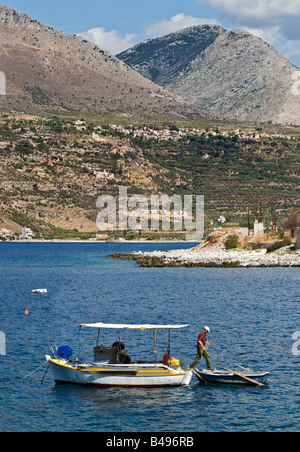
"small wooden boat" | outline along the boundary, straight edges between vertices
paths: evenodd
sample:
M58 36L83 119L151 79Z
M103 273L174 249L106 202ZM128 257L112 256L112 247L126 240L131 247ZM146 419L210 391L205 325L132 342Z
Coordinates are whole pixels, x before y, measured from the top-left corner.
M243 373L233 371L229 369L227 370L213 370L215 371L207 370L198 370L197 368L194 372L200 383L215 383L228 384L251 385L257 385L262 386L268 381L270 373L268 372L261 372L243 371Z
M127 325L97 323L95 324L84 324L80 325L80 329L83 327L98 329L98 335L96 347L94 349L94 359L92 363L81 363L79 355L75 361L71 360L72 352L71 347L60 347L54 356L46 355L49 366L56 384L77 384L101 387L154 387L177 386L189 386L193 375L191 371L184 371L180 366L179 360L174 359L170 359L167 363L157 360L156 353L156 332L159 330L168 330L169 334L168 351L168 356L171 357L170 330L180 330L190 325ZM111 346L105 347L99 344L100 331L103 329L132 330L152 330L154 338L154 347L155 359L151 361L140 361L132 362L130 356L126 354L125 345L120 339ZM144 340L150 341L149 337Z

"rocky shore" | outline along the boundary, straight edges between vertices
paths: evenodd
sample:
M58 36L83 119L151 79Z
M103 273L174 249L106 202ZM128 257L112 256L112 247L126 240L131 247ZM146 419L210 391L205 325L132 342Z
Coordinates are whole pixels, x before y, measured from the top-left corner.
M175 251L136 252L129 254L119 253L109 256L109 257L121 260L133 260L137 262L139 266L144 267L217 267L224 268L253 267L300 267L300 251L294 252L290 251L271 253L267 254L266 250L250 251L230 251L208 252L202 253L191 251L176 250Z
M279 249L277 251L268 253L266 249L258 249L254 251L249 251L241 248L233 250L226 250L225 245L226 238L233 232L237 234L240 240L245 240L245 230L240 229L232 231L230 230L224 231L218 231L211 235L208 240L194 248L186 250L159 251L147 252L119 253L108 256L120 260L134 260L142 267L210 267L229 268L252 267L300 267L300 250L296 251L293 246L286 246Z

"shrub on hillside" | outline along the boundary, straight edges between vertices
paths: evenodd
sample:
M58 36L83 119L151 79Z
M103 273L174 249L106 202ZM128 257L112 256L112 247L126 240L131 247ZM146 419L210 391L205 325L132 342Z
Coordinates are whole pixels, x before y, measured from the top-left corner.
M287 237L283 237L285 238L281 241L278 241L274 243L267 248L267 253L270 253L275 251L283 247L290 246L291 244L291 240Z

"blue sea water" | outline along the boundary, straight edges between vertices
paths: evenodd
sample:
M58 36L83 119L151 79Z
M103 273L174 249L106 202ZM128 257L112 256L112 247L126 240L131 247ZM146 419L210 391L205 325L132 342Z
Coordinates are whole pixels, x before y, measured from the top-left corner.
M300 357L292 353L293 334L299 330L300 274L297 268L246 269L184 268L139 268L135 262L106 259L109 253L142 250L188 248L188 244L47 243L0 244L0 330L6 336L6 355L0 355L0 431L127 432L298 431L300 423ZM187 323L192 326L185 330L172 333L172 355L179 358L183 367L187 367L195 357L197 335L206 323L211 327L210 352L214 367L234 367L235 363L258 370L270 371L272 382L264 388L217 385L201 385L195 379L189 387L165 389L105 389L55 385L49 372L41 385L45 367L23 382L19 380L43 363L52 346L69 345L76 356L78 350L79 324L99 321L110 323ZM153 338L150 331L119 332L109 330L99 341L108 346L121 336L131 357L142 359L153 356ZM97 336L97 330L83 330L80 356L90 361ZM167 338L165 332L158 332L158 357L166 352ZM48 294L32 294L32 289L47 288ZM30 316L23 315L26 308Z

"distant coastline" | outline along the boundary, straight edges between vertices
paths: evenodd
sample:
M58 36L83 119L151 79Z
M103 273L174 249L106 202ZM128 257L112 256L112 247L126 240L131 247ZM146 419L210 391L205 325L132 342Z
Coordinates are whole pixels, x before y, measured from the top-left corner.
M4 241L0 241L0 244L8 243L12 244L19 243L72 243L85 243L100 244L98 243L106 244L104 243L113 244L126 244L135 243L139 244L140 243L144 244L157 243L194 243L192 242L188 242L184 240L130 240L119 241L107 240L109 241L101 240L87 240L77 239L79 240L73 239L39 239L35 240L20 240Z

